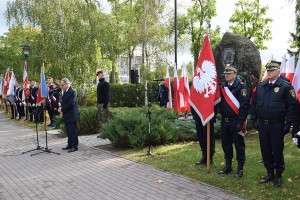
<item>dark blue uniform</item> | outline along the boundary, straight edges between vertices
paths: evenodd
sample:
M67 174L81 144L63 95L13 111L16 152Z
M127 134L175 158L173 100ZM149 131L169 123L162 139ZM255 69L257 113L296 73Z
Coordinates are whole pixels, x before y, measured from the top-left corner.
M271 182L274 178L274 169L276 169L276 176L280 177L285 168L283 152L284 148L284 134L289 131L289 127L293 122L295 118L295 111L296 99L294 90L292 86L281 78L279 76L274 84L270 84L268 80L263 82L258 85L252 101L252 112L251 119L257 126L259 132L259 136L262 156L263 157L264 165L268 171L268 175L265 179L261 180L261 183Z
M162 107L166 107L168 102L169 102L168 95L169 90L168 87L164 84L163 84L159 86L158 91L158 101L160 106Z
M239 164L238 169L242 170L245 160L245 148L244 137L239 133L243 126L243 124L247 117L250 106L250 91L246 85L240 82L239 78L236 78L230 87L227 82L221 87L227 87L238 101L240 104L238 116L234 111L229 105L221 93L220 112L221 116L222 114L221 129L222 147L224 152L226 161L226 165L224 169L218 172L221 174L225 173L226 174L231 171L231 164L233 156L233 143L236 150L236 158Z

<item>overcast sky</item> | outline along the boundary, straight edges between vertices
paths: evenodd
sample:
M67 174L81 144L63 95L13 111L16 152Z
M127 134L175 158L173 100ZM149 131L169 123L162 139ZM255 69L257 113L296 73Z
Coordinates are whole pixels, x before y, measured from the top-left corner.
M287 0L264 0L259 2L264 5L269 5L269 9L268 16L274 20L271 25L272 39L266 43L268 50L261 51L261 57L264 65L273 55L273 58L281 62L283 54L286 54L286 51L289 47L289 38L290 40L289 32L294 32L295 28L295 0L292 4ZM224 33L229 30L229 17L233 14L234 10L234 4L238 0L217 0L217 16L212 21L212 27L219 26L221 27L221 32ZM6 3L10 0L0 0L0 35L8 31L4 14L6 7ZM193 59L190 53L188 48L184 49L186 50L181 50L178 54L178 63L180 66L183 62L187 63ZM177 0L178 4L178 9L182 12L185 12L188 0ZM174 6L173 0L170 0L170 7Z

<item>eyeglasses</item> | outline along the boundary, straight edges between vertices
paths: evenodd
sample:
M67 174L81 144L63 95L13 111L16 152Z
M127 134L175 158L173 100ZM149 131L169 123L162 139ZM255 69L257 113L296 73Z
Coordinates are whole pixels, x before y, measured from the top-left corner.
M66 84L61 84L61 88L62 87Z

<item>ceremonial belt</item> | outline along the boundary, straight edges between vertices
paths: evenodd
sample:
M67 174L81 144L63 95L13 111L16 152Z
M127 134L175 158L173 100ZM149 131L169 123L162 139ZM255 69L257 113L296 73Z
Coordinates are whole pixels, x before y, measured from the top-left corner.
M235 113L237 115L239 115L239 110L240 104L239 102L228 88L223 86L222 88L221 86L221 91L225 100Z
M267 125L277 123L283 123L286 121L283 119L260 119L262 118L258 119L264 124Z

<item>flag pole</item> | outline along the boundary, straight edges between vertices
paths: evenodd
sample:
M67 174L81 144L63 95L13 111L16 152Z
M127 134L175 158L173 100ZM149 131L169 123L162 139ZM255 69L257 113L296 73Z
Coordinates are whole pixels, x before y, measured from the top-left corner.
M207 165L207 173L210 174L210 144L211 146L210 141L210 120L207 124L207 128L206 126L207 132L207 146L206 144L207 148L207 163L206 161Z

